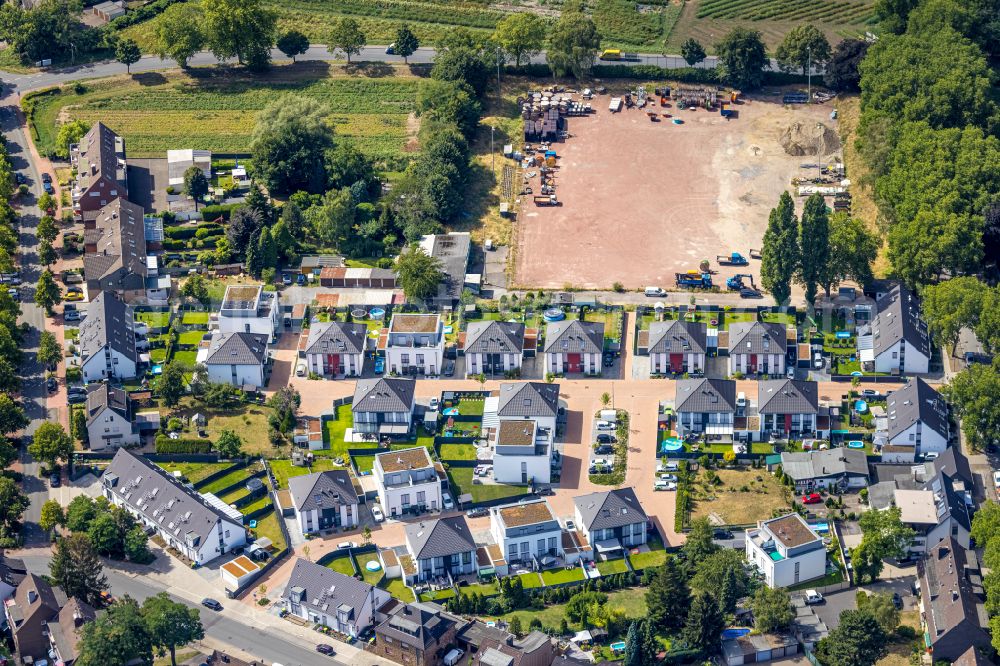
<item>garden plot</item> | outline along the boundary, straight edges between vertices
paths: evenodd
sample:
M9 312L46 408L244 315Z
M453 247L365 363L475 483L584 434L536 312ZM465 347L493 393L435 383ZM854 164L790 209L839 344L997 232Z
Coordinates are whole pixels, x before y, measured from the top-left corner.
M707 517L715 524L734 525L748 525L772 517L776 510L789 508L791 499L790 490L780 484L776 477L765 469L740 468L736 469L700 470L691 486L692 500L692 518ZM715 483L711 482L714 474Z

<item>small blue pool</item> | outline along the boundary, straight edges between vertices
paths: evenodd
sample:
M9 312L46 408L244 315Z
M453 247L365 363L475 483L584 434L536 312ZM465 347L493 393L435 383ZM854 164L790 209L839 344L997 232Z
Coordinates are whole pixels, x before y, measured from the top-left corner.
M370 572L376 572L382 569L381 565L378 561L374 560L369 560L365 566L366 570Z
M867 412L868 408L868 403L864 400L860 400L860 399L855 402L854 407L859 414Z
M848 448L857 449L864 449L864 442L859 440L852 440L847 443Z
M852 337L851 331L837 331L835 334L836 338L841 339L848 339Z
M665 451L677 451L683 448L683 442L680 438L674 437L670 437L663 441L662 448Z
M151 371L153 375L158 375L162 374L162 368L163 368L162 364L156 364L151 367Z
M621 641L610 644L610 648L615 652L622 652L626 649L626 644L624 641Z
M370 317L375 320L380 320L384 318L385 314L385 310L381 308L372 308L369 312Z
M727 628L722 631L721 636L723 640L739 638L739 637L747 635L751 632L749 628Z
M454 407L447 407L442 410L442 414L448 416L454 416L459 414L458 408Z
M829 524L825 522L818 523L814 523L809 525L815 532L820 533L825 533L829 532Z
M853 371L849 374L853 377L863 377L863 373L860 371ZM852 357L851 361L855 360Z
M562 309L556 308L550 308L543 313L543 317L546 322L551 322L560 321L565 319L565 314Z

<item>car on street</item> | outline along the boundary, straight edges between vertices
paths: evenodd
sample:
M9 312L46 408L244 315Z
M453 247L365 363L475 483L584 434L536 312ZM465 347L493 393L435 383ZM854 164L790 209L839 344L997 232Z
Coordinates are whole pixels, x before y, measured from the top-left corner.
M388 45L385 50L385 54L390 55L394 55L395 53L394 48L395 50L395 43L391 43L393 44Z
M723 540L730 540L734 538L733 532L728 529L724 528L715 528L713 531L713 538Z
M330 644L317 644L315 648L317 652L326 655L331 656L335 654L334 648Z
M608 455L614 453L614 447L610 444L600 444L595 447L595 453L602 455Z
M83 293L76 291L70 291L64 296L64 300L72 302L79 301L83 301Z
M53 186L51 182L43 182L43 190L48 194L53 195L55 191Z
M815 504L822 503L822 496L818 493L811 493L803 495L801 500L803 504Z
M372 508L372 516L375 521L379 523L384 522L384 515L380 506L376 504Z
M897 610L902 610L904 605L902 598L898 592L894 592L892 598L893 604Z
M20 285L22 281L19 273L2 273L0 276L0 283L5 284L15 285Z
M200 602L205 607L218 612L223 609L221 603L214 599L210 598L205 598Z
M442 500L443 506L445 510L454 510L454 503L449 493L445 492L442 495Z
M662 473L658 475L659 480L664 480L670 482L677 482L678 478L676 475L667 473Z
M596 437L596 442L600 444L612 444L618 441L615 436L607 433L601 433Z
M805 600L806 604L810 605L819 604L824 602L824 598L821 593L814 589L810 589L806 591Z
M52 175L46 172L42 172L41 175L42 182L46 182L51 183L52 181Z
M26 178L23 174L19 172L15 172L14 177L15 177L15 181L17 185L26 184Z
M657 479L654 483L654 491L676 491L677 485L675 482L667 481L663 479Z
M73 393L68 395L68 404L81 404L86 402L87 398L85 394Z
M114 596L108 591L105 590L100 592L99 597L102 603L107 606L112 604L115 600Z
M57 488L61 486L61 477L59 473L55 473L49 477L50 487Z
M57 380L53 377L49 377L46 382L46 387L49 392L54 392L57 390L58 386Z

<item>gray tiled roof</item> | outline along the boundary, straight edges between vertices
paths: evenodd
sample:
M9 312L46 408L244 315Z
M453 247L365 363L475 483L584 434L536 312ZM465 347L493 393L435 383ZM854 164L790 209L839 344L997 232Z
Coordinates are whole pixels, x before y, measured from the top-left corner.
M903 285L897 285L877 303L878 312L871 326L873 337L873 348L876 356L887 350L901 340L905 340L922 354L929 357L931 348L926 326L920 318L920 305L917 296Z
M903 432L919 420L927 427L944 437L948 437L949 427L947 406L940 394L920 378L914 378L902 387L888 394L886 410L888 419L888 434L890 439Z
M781 380L768 380L758 382L758 411L762 414L813 414L818 412L818 386L816 382L783 379Z
M143 287L148 272L144 217L144 211L141 207L122 198L118 198L102 208L96 219L96 230L99 235L95 251L84 256L84 273L88 281L106 280L111 288L135 289Z
M782 471L795 481L845 475L868 476L867 457L864 450L842 447L830 449L805 452L781 452L781 459Z
M358 354L364 352L367 333L367 328L364 324L335 322L320 322L311 325L305 351L306 354L316 353L327 354Z
M520 323L495 321L471 322L467 328L465 346L465 353L493 354L502 353L520 354L523 350L524 345L525 325Z
M739 322L729 326L729 341L728 346L730 355L738 353L743 354L785 354L787 344L785 327L775 323L749 322Z
M564 320L548 324L545 335L544 353L602 353L604 340L604 324L596 322L582 322L578 320Z
M677 354L688 353L705 353L707 349L707 325L679 320L653 321L649 328L648 348L650 353L673 353Z
M574 503L579 512L583 522L583 527L589 531L601 529L611 529L646 521L647 517L632 487L626 487L607 491L592 493L574 498Z
M102 353L105 345L137 363L139 356L135 343L134 325L132 311L117 294L105 291L100 293L89 305L87 315L79 329L79 345L83 362L95 354Z
M132 509L137 510L148 520L183 541L189 532L199 537L198 548L205 544L205 539L220 521L228 522L236 529L243 529L241 525L217 508L210 505L196 492L180 484L163 470L146 459L125 449L119 449L102 476L103 488L109 489L124 500Z
M464 621L445 613L425 607L421 604L401 604L395 608L390 616L377 628L377 633L388 636L399 643L406 645L414 645L422 649L426 648L437 642L452 628L464 623Z
M372 586L351 576L345 575L321 565L298 557L283 594L283 598L289 599L294 587L304 591L303 605L318 612L326 612L334 617L339 606L345 605L353 609L353 620L359 620L359 614L372 590Z
M932 643L947 637L951 642L961 641L964 645L981 644L984 648L989 641L988 631L988 620L981 595L978 559L974 551L965 549L952 537L942 541L928 551L926 556L918 564L922 602L925 607L924 618L928 625L928 633Z
M709 378L685 379L676 382L675 411L680 412L708 413L729 412L735 412L736 392L736 382L732 380Z
M476 546L464 515L450 517L407 524L405 528L406 540L413 556L418 560L436 557L443 557L476 550Z
M411 379L393 378L359 379L356 384L352 407L352 412L408 412L413 408L415 385L415 381Z
M358 504L358 497L349 473L345 470L329 470L290 478L288 483L294 506L300 511L322 510L338 506Z
M81 174L86 174L88 178L88 184L92 184L98 178L102 176L113 182L117 181L118 167L118 156L116 150L116 144L117 134L101 122L97 122L79 142L80 157L79 170Z
M229 333L217 332L212 335L209 345L209 351L205 361L206 365L262 365L267 357L267 335L242 332Z
M132 421L134 417L133 404L124 389L110 386L106 383L90 384L88 389L86 405L88 425L107 408L111 410L128 421Z
M501 383L497 415L501 417L555 417L558 411L559 385L539 382L516 382L514 383Z

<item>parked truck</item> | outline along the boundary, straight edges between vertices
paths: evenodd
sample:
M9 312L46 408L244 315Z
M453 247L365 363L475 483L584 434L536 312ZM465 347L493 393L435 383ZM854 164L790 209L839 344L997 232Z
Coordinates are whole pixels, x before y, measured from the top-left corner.
M609 61L623 61L638 62L640 59L638 53L632 53L624 52L619 49L604 49L600 56L600 60Z
M750 285L753 289L756 289L755 281L752 274L737 274L727 279L726 283L728 290L742 290L745 286L742 278L748 278Z
M558 206L559 203L555 194L548 195L536 195L533 197L533 201L536 206Z
M676 273L675 276L677 286L691 288L710 289L713 285L712 277L710 273L700 273L696 271L682 273Z
M737 252L733 252L728 255L717 255L716 259L719 264L723 266L744 266L749 265L749 260L741 254Z

